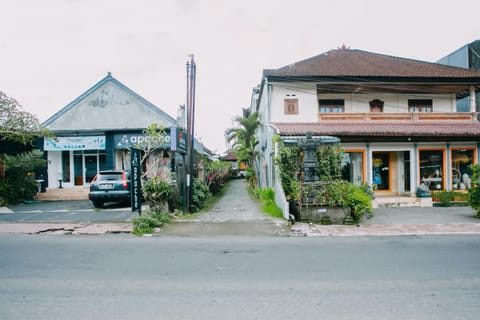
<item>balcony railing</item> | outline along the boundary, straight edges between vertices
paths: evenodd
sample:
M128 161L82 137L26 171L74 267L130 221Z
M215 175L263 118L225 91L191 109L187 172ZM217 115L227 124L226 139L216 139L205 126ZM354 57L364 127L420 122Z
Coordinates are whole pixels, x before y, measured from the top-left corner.
M449 122L454 121L473 122L480 121L480 113L471 113L467 112L463 113L458 112L427 112L423 113L419 112L401 113L388 113L373 112L369 113L318 113L318 122L335 121L348 121L352 122L367 121L395 121L393 122L404 121L408 122L417 121Z

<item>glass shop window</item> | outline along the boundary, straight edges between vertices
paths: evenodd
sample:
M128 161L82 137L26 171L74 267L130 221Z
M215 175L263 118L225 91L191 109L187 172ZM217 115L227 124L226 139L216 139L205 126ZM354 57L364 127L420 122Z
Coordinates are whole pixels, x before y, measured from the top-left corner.
M421 181L426 185L429 190L442 190L444 181L443 177L444 167L444 150L422 150L419 152L420 168L420 177Z
M451 151L452 184L452 189L457 190L468 190L471 186L471 181L472 171L470 167L473 163L474 157L474 149L456 149Z

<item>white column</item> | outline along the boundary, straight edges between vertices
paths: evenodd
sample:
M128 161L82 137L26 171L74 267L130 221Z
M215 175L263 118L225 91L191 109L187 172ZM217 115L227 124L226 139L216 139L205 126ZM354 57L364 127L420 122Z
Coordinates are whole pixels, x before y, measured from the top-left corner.
M470 112L476 112L476 101L475 88L476 87L472 86L470 88Z

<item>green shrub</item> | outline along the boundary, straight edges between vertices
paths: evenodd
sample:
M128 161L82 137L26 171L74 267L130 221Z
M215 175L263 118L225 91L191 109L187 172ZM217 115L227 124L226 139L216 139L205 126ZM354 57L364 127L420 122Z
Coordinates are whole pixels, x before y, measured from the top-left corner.
M162 180L158 177L153 177L145 182L143 185L143 195L150 208L156 213L160 213L165 210L166 203L171 199L174 191L172 186L166 181Z
M260 199L262 200L262 204L261 208L263 212L267 213L270 216L277 218L281 218L283 217L283 213L281 209L275 204L275 193L273 189L271 188L265 188L263 189L257 189L258 194Z
M439 201L440 206L442 206L446 207L451 205L451 201L453 201L454 197L454 193L452 192L446 191L442 191L440 192L436 192L435 195L435 199L436 197Z
M316 159L318 163L318 168L316 169L316 173L318 176L320 181L333 181L341 179L342 175L342 171L344 158L344 150L340 144L324 144L319 147L316 151Z
M154 232L154 229L160 227L169 222L171 218L169 214L156 214L150 215L149 213L145 213L145 214L133 219L133 233L137 235L150 234Z
M200 179L199 178L195 178L193 182L192 203L193 207L198 209L202 208L204 204L211 195L211 193L208 186Z
M350 208L350 212L351 216L355 222L359 222L362 217L366 214L373 214L372 203L372 196L368 189L363 186L359 186L340 180L322 183L320 190L308 190L311 196L315 197L314 201L316 205L323 205L333 207Z
M152 233L154 232L154 228L160 227L161 226L160 221L155 218L152 216L145 214L143 215L133 219L133 233L138 235Z
M46 161L43 158L43 152L34 149L33 151L20 154L15 156L7 155L3 155L3 159L5 167L6 168L4 177L0 177L0 203L7 204L14 204L19 203L25 200L31 200L38 190L37 184L34 180L34 170L44 165Z
M259 190L259 195L261 200L268 204L269 203L273 203L274 201L274 192L273 188L264 188Z
M373 214L372 204L372 200L371 196L364 188L360 187L350 184L349 187L349 193L347 197L347 207L351 207L351 213L352 217L357 224L365 214Z
M456 201L468 201L469 199L469 194L464 192L453 192L453 200Z
M477 215L480 219L480 164L476 164L470 166L472 170L472 187L468 190L469 196L468 202L471 207L477 211Z
M275 160L276 164L280 169L279 173L282 185L285 195L287 199L291 199L298 200L300 195L299 177L301 170L302 158L301 151L299 147L295 145L289 146L285 146L280 138L276 137L276 141L279 145L278 151L278 155Z

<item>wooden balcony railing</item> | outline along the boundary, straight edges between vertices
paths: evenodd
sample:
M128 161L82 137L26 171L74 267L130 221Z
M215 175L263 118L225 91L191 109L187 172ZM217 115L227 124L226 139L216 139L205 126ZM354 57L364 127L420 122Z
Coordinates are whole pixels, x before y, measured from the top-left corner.
M387 113L374 112L370 113L318 113L318 122L333 121L344 121L348 122L371 121L396 121L394 122L403 121L409 122L416 121L428 121L443 122L458 121L469 122L480 121L480 113L460 112L456 113L452 112L438 112L422 113L418 112L404 113Z

